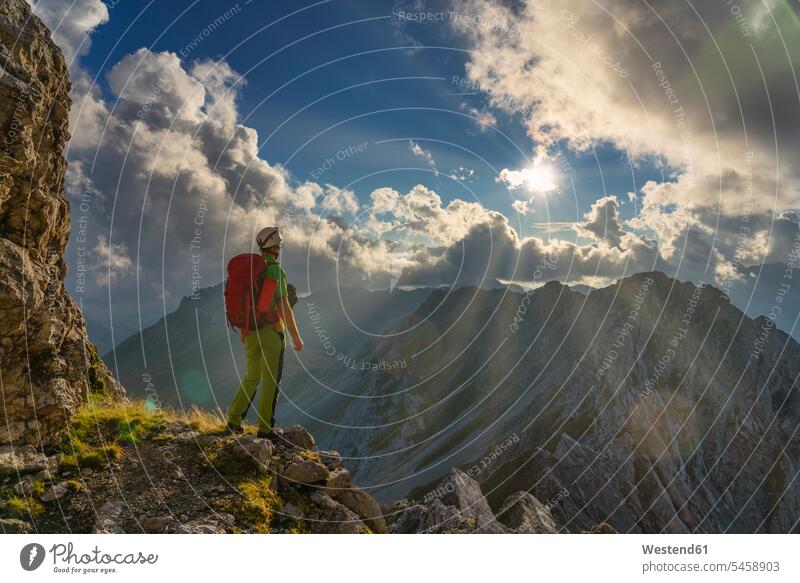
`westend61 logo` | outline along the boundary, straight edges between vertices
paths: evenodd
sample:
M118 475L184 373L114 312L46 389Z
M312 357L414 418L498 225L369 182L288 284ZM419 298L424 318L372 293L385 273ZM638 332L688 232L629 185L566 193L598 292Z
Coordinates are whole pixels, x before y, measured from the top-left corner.
M128 553L104 553L96 545L91 551L83 553L75 552L72 542L65 544L54 544L47 552L41 544L35 543L30 543L24 546L20 553L20 566L27 571L34 571L42 565L48 553L52 557L53 569L55 573L79 573L83 574L96 573L107 574L117 572L116 565L142 565L155 564L159 558L158 554Z

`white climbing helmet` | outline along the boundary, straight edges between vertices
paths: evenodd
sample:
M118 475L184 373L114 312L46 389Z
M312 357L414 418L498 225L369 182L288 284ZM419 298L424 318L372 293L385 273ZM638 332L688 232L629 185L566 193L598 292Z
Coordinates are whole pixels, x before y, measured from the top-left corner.
M282 245L282 236L278 227L265 227L258 233L256 238L259 248L266 249L278 245Z

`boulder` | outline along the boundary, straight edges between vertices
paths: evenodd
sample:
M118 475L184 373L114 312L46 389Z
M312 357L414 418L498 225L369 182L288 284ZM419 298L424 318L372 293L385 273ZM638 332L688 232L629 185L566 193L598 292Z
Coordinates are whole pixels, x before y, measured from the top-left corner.
M418 532L430 534L464 534L476 532L477 522L474 517L467 515L456 508L452 506L446 506L440 499L435 499L428 507L425 512L418 527Z
M0 519L0 532L7 534L28 534L33 530L31 525L24 521L17 519Z
M295 425L283 429L282 433L279 433L278 442L284 445L291 445L303 449L312 449L315 445L315 441L313 437L306 429L299 425Z
M283 507L280 512L285 515L295 518L300 519L305 517L305 513L300 508L295 505L291 503L286 503Z
M548 508L528 492L520 491L507 498L497 516L501 522L515 533L536 534L550 534L558 532L558 528Z
M328 451L323 451L317 452L320 460L328 469L332 471L336 470L341 467L342 462L342 458L340 454L335 451L332 450Z
M343 468L339 468L330 472L326 483L326 487L333 490L346 489L352 487L352 478L350 472Z
M382 534L388 533L388 529L381 510L380 506L375 499L361 489L355 488L339 490L333 492L333 498L341 503L350 510L362 518L369 528L374 532Z
M308 460L300 460L302 461L292 462L287 467L282 477L289 481L305 484L313 484L327 480L329 476L329 470L323 465L314 461Z
M312 533L359 534L367 532L367 529L357 514L348 509L348 508L325 493L317 490L310 497L313 509L309 512L308 521L309 527Z
M69 485L65 482L60 482L62 483L55 484L47 488L40 497L41 501L46 503L51 502L64 496L69 492Z
M39 472L50 468L52 463L46 456L30 445L10 445L0 447L0 476L9 476L19 474Z
M238 438L229 446L229 450L232 456L246 462L254 465L259 471L267 471L273 452L273 448L272 443L267 439L259 438L250 435L246 435Z

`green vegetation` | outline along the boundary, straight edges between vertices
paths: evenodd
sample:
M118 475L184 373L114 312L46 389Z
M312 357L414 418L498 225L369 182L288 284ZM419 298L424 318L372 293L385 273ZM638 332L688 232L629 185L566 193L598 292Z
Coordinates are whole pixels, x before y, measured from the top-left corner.
M185 416L184 421L188 423L193 429L202 433L216 432L223 431L226 425L226 420L221 416L215 413L203 410L193 405Z
M283 503L281 499L271 487L271 476L264 476L253 480L244 480L238 483L239 495L230 495L212 502L212 506L215 510L232 514L236 518L237 524L244 526L256 533L269 533L272 519L275 510L282 507Z
M118 462L122 457L122 449L118 443L134 443L140 439L145 432L153 429L164 420L157 414L147 413L142 403L124 404L108 401L102 398L92 397L73 417L62 440L60 449L63 454L62 468L87 468L98 469L108 464Z
M104 366L93 344L87 342L86 346L87 354L87 374L89 386L91 394L100 396L107 394L107 388L103 377L100 373L101 368Z
M40 515L44 512L44 508L42 504L32 497L27 499L17 496L12 496L4 502L4 513L16 518L23 519L31 517L36 517Z
M174 437L163 431L168 423L178 421L186 422L193 429L204 432L224 429L224 420L217 415L194 408L184 415L169 409L154 409L145 401L115 401L93 391L89 401L78 410L71 420L60 446L63 456L62 465L67 468L89 467L95 469L121 460L123 452L122 445L134 445L144 440L167 441Z
M322 463L321 459L318 454L309 450L302 450L297 453L303 458L308 461L314 461L312 462Z
M312 509L307 497L300 495L296 490L289 488L284 494L285 501L292 504L303 511L306 516L311 513ZM310 534L309 524L306 520L290 517L286 517L289 521L288 527L290 534Z
M43 494L45 490L45 485L43 481L36 481L31 484L31 491L32 497L37 498Z

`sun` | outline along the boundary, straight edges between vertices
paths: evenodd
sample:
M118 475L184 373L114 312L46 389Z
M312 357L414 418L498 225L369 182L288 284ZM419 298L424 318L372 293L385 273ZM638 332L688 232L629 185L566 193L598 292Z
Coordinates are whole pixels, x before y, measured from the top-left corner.
M535 160L528 166L519 170L502 169L497 179L498 182L505 182L510 190L517 190L522 189L532 194L547 193L555 190L558 188L556 171L551 165L544 161L540 160Z
M549 165L543 164L535 164L522 170L522 178L524 187L531 192L548 192L556 189L557 185L555 181L555 171Z

